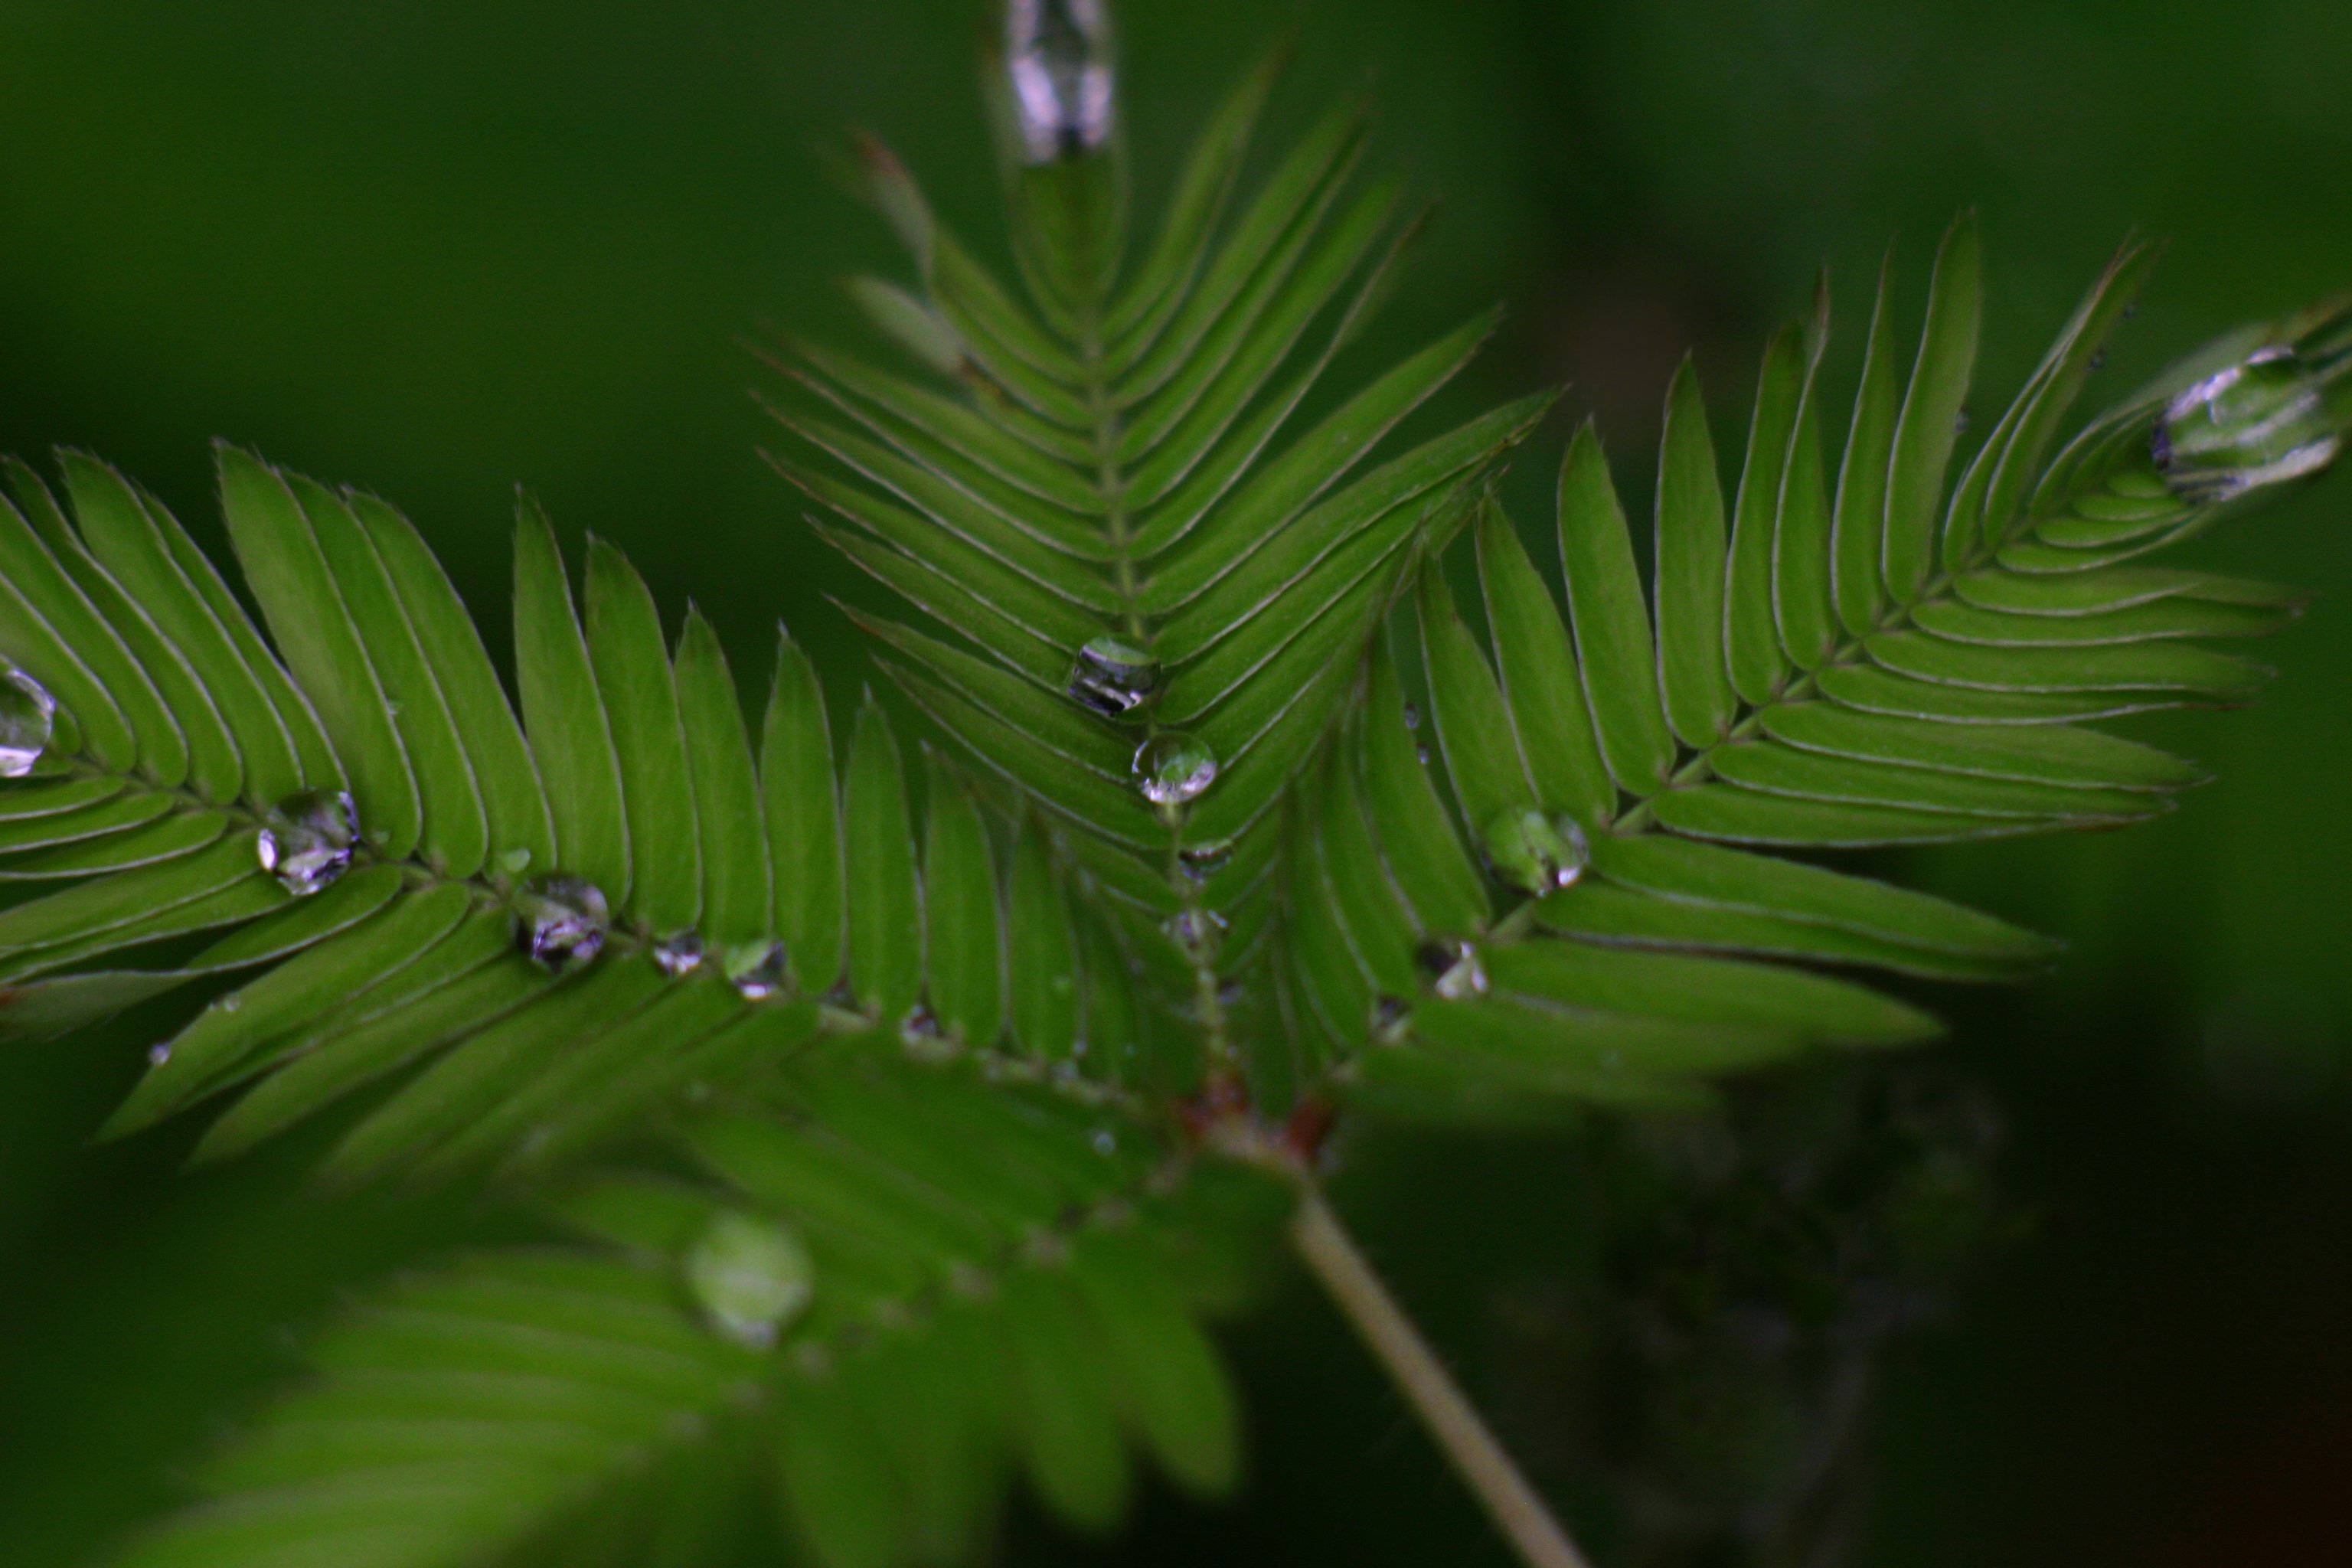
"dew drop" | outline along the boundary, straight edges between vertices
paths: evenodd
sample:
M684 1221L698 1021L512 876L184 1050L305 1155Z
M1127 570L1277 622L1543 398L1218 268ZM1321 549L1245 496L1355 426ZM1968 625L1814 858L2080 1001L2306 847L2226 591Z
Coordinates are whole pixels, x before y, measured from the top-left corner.
M1156 805L1176 805L1191 802L1207 790L1218 775L1219 762L1207 746L1185 731L1165 730L1143 742L1134 754L1132 766L1141 793Z
M935 1055L943 1050L947 1044L947 1037L937 1017L927 1005L919 1005L901 1020L898 1030L902 1046L918 1054Z
M233 994L221 998L215 1005L222 1014L233 1014L240 1010L242 1005L242 997Z
M788 984L787 951L781 941L764 940L733 946L727 952L723 965L725 975L746 1001L763 1001L782 993Z
M1097 150L1108 140L1112 123L1114 87L1108 25L1103 0L1009 0L1006 8L1006 57L1024 155L1031 164L1048 163Z
M532 853L528 847L517 847L501 852L496 859L499 868L509 876L520 876L527 870L531 862Z
M169 1042L152 1045L146 1053L146 1059L152 1067L160 1068L169 1062L173 1055L173 1047Z
M1421 722L1421 712L1415 704L1407 701L1402 708L1402 719L1407 730L1418 730Z
M1116 1154L1118 1148L1118 1140L1115 1131L1108 1128L1099 1128L1092 1133L1090 1141L1092 1147L1097 1153L1107 1158Z
M0 669L0 778L19 778L30 773L42 758L54 736L57 701L47 690L23 670L8 666Z
M1226 931L1228 923L1221 914L1205 909L1187 909L1163 922L1162 930L1195 963L1205 963L1213 959Z
M1135 715L1156 700L1162 685L1162 667L1154 655L1109 636L1090 639L1080 650L1066 686L1068 696L1089 710L1108 719Z
M1580 826L1570 817L1550 818L1535 809L1502 813L1488 824L1482 836L1482 848L1488 866L1498 879L1538 896L1574 886L1590 861L1590 847Z
M2150 435L2150 454L2172 492L2197 504L2219 504L2261 488L2315 473L2333 461L2341 448L2340 434L2321 395L2321 381L2292 349L2276 345L2182 390L2168 405Z
M396 698L389 698L384 704L384 710L388 716L396 719L404 712L404 706L402 700Z
M1219 839L1181 847L1177 853L1179 869L1186 880L1195 886L1202 885L1223 871L1231 861L1234 847L1232 839Z
M1372 1037L1381 1044L1400 1044L1408 1037L1411 1022L1410 1005L1402 999L1388 994L1376 997L1371 1011L1370 1028Z
M2086 370L2094 374L2105 369L2106 363L2106 354L2104 349L2094 352L2086 364Z
M813 1292L813 1266L804 1247L793 1234L776 1223L730 1209L715 1215L688 1249L682 1263L687 1286L714 1330L739 1343L758 1350L772 1346L782 1329L806 1309Z
M588 879L565 874L545 874L530 879L515 895L514 904L519 919L519 942L528 955L545 968L560 972L590 963L601 951L610 926L609 906L602 890Z
M667 975L673 979L684 977L699 968L705 957L704 944L698 931L688 930L656 942L650 950L653 962Z
M1432 991L1444 1001L1462 1001L1485 994L1489 984L1475 945L1467 940L1456 938L1430 938L1416 948L1415 959L1430 980Z
M1965 435L1970 425L1970 411L1964 405L1958 409L1954 416L1953 428L1955 437Z
M1433 760L1433 752L1431 747L1424 742L1417 744L1415 749L1418 761L1424 767L1429 766Z
M324 789L303 791L285 797L267 813L256 846L259 864L291 895L303 897L317 893L338 880L348 870L359 833L355 805L349 793Z

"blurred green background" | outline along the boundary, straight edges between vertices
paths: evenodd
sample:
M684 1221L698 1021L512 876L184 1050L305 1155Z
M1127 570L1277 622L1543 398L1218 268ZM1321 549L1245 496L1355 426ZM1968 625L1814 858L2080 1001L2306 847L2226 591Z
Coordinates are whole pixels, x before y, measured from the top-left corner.
M266 0L0 0L0 450L86 445L142 475L211 541L207 437L224 435L320 477L376 488L416 516L501 646L511 485L632 552L673 615L693 595L755 670L779 616L819 648L846 697L864 666L826 593L861 594L760 460L748 340L765 321L837 340L855 332L836 275L898 266L881 226L826 181L823 149L863 125L901 150L958 227L988 235L994 197L972 69L987 12L971 0L420 0L365 7ZM2222 326L2352 285L2352 16L2339 0L1950 0L1581 5L1503 0L1129 0L1122 12L1129 138L1148 195L1218 89L1286 22L1301 40L1278 125L1372 79L1381 153L1444 204L1360 368L1503 298L1512 320L1451 411L1565 378L1573 411L1597 411L1638 505L1666 376L1695 344L1729 458L1758 346L1826 258L1842 288L1847 377L1867 281L1890 235L1914 312L1934 234L1962 205L1983 212L1992 279L1979 406L2008 394L2111 247L2135 227L2172 240L2155 290L2112 353L2111 392ZM1992 1087L2010 1128L2000 1178L2032 1230L1890 1363L1871 1434L1866 1563L2311 1563L2347 1561L2342 1499L2352 1487L2352 850L2341 780L2352 774L2352 482L2340 476L2197 548L2208 562L2318 590L2309 620L2266 652L2281 679L2252 712L2177 716L2141 728L2221 773L2174 817L2132 834L1923 858L1921 875L2074 944L2060 973L2023 994L1957 998L1953 1060ZM324 1210L297 1190L302 1149L184 1181L171 1134L105 1150L86 1142L159 1025L137 1018L0 1063L0 1555L20 1568L75 1563L173 1495L172 1471L287 1360L280 1340L354 1282L478 1216L427 1205ZM1223 1511L1153 1500L1138 1532L1106 1550L1021 1526L1016 1561L1502 1563L1502 1552L1335 1321L1293 1281L1231 1343L1249 1381L1255 1479ZM1562 1496L1580 1485L1547 1432L1511 1314L1577 1257L1588 1197L1562 1145L1360 1135L1341 1194L1401 1290Z

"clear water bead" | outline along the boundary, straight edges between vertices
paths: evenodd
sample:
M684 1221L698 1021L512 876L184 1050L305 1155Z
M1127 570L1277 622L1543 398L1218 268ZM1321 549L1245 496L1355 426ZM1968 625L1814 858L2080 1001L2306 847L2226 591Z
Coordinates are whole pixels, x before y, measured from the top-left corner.
M1551 818L1533 808L1503 813L1487 825L1481 838L1486 859L1498 879L1529 892L1540 895L1571 887L1580 879L1590 860L1590 846L1580 827L1570 817Z
M689 930L656 942L650 950L651 957L657 967L669 978L680 978L698 969L704 961L705 953L704 944L698 932Z
M781 941L767 940L740 944L728 951L723 967L728 979L746 1001L762 1001L782 993L788 985L789 976L786 948Z
M813 1292L813 1265L799 1239L779 1224L731 1209L715 1215L686 1254L683 1265L687 1286L715 1331L754 1350L771 1347L783 1329L806 1309Z
M1223 942L1228 924L1225 919L1215 911L1203 909L1189 909L1163 921L1162 929L1189 957L1198 963L1205 963L1213 958Z
M610 927L610 909L602 889L587 879L565 874L545 874L531 879L515 894L514 906L520 919L519 940L528 955L544 967L559 972L585 965L600 953Z
M1433 992L1444 1001L1465 1001L1485 994L1489 983L1475 943L1460 938L1433 938L1424 941L1416 950L1416 961L1429 979Z
M1047 163L1097 151L1108 141L1112 125L1114 89L1108 23L1103 0L1009 0L1006 8L1006 55L1024 156L1032 164Z
M309 790L285 797L267 814L256 844L259 864L289 893L299 898L317 893L339 879L349 868L359 835L356 809L351 795L339 790Z
M2185 500L2203 505L2226 501L2256 489L2308 475L2326 467L2340 452L2341 434L2328 409L2320 379L2292 348L2275 345L2190 386L2171 399L2150 435L2150 452L2169 489Z
M1390 1045L1402 1044L1410 1032L1411 1014L1409 1005L1401 998L1381 994L1374 1002L1370 1017L1370 1034L1379 1043Z
M1066 687L1069 697L1092 711L1110 719L1129 716L1149 706L1160 695L1163 668L1153 655L1111 637L1092 638L1080 650Z
M0 669L0 778L24 777L37 764L50 744L55 731L56 701L52 695L28 674L11 666Z
M1186 880L1196 886L1204 884L1223 870L1232 859L1234 846L1230 838L1181 846L1177 852L1178 867Z
M1207 790L1218 775L1219 763L1211 749L1190 734L1180 731L1163 731L1142 742L1135 752L1132 764L1140 792L1156 805L1177 805L1191 802Z
M173 1057L173 1047L171 1043L159 1043L150 1047L146 1053L146 1058L151 1067L159 1068L168 1063Z

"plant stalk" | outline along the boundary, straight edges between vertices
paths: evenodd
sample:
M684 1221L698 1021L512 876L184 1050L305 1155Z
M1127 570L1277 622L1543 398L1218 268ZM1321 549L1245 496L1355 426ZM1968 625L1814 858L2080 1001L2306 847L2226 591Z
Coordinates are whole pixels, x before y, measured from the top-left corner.
M1290 1235L1300 1257L1404 1394L1456 1470L1530 1568L1591 1568L1588 1563L1514 1463L1435 1353L1389 1292L1318 1190L1305 1186Z

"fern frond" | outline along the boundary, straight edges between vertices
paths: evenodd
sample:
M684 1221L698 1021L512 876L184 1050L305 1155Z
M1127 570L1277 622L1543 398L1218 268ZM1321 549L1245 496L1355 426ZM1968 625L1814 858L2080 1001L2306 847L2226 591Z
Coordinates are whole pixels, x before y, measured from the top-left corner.
M1279 1190L1232 1166L1192 1169L1127 1116L961 1072L898 1065L854 1040L781 1068L739 1076L678 1131L681 1168L596 1170L575 1178L549 1205L571 1240L467 1257L385 1292L314 1344L312 1382L255 1418L199 1477L202 1502L128 1552L137 1568L308 1563L416 1564L505 1559L562 1542L566 1561L693 1562L656 1550L661 1541L697 1542L745 1500L773 1494L814 1560L840 1568L961 1560L979 1549L1016 1471L1055 1514L1089 1531L1114 1526L1133 1494L1131 1445L1185 1491L1213 1496L1232 1486L1239 1457L1233 1393L1197 1321L1237 1307Z
M2084 721L2251 695L2261 669L2192 641L2274 631L2300 608L2291 591L2137 563L2335 454L2352 404L2340 320L2326 312L2230 340L2099 416L2053 458L2045 454L2151 256L2129 246L2098 281L1943 501L1973 353L1979 269L1973 222L1963 218L1944 241L1909 388L1898 390L1888 289L1882 283L1833 501L1814 374L1828 319L1782 331L1767 353L1736 500L1727 509L1695 379L1686 364L1669 391L1658 489L1654 584L1646 593L1599 440L1588 425L1572 441L1560 471L1558 541L1569 599L1564 621L1500 507L1484 502L1474 532L1490 648L1468 631L1433 562L1419 578L1420 654L1450 808L1415 755L1401 686L1386 649L1376 649L1360 686L1363 713L1331 746L1293 807L1306 855L1292 868L1285 949L1292 1015L1359 1096L1399 1111L1525 1117L1572 1100L1686 1102L1699 1076L1755 1064L1818 1040L1892 1044L1929 1031L1926 1017L1845 982L1757 961L1874 969L1956 982L2011 978L2048 959L2051 943L1954 904L1757 849L1850 849L2120 826L2160 813L2204 775L2189 763Z

